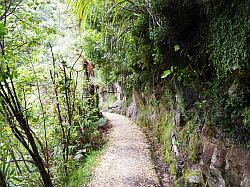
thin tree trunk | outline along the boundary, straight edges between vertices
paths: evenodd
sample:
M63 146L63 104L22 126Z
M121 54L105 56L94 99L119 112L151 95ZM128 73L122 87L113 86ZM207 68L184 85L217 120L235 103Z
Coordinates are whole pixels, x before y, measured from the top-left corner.
M4 175L0 169L0 187L7 187L7 186Z
M12 84L12 89L9 86L6 80L4 80L5 84L5 88L0 83L0 95L3 99L5 104L4 108L8 111L9 115L13 114L15 117L26 137L21 132L15 125L10 126L13 132L16 137L23 145L29 153L34 161L36 165L43 180L43 185L47 187L53 187L50 177L45 168L42 158L41 158L36 144L30 128L28 124L28 120L24 117L23 113L20 109L19 103L18 99L16 102L17 97L16 95L16 91L11 91L11 90L15 90L14 84ZM5 90L6 87L7 91L7 93ZM16 106L13 106L13 102L14 104ZM10 98L7 96L10 95Z
M55 65L56 60L54 56L53 49L51 44L49 44L52 57L53 69L53 73L51 69L50 73L51 79L54 87L54 91L56 98L56 106L58 121L60 125L62 134L62 138L63 150L62 150L64 166L64 172L67 179L68 173L67 163L66 154L66 147L67 137L62 121L61 108L60 110L59 96L56 81L56 75L59 76L56 73L56 63Z
M46 122L45 117L45 113L41 98L41 94L40 87L38 83L37 81L37 85L38 97L41 109L43 121L44 138L45 143L44 158L45 156L46 166L49 173L49 160L48 149L49 151L48 146L47 133ZM37 75L33 64L32 63L32 68L35 76L37 79Z

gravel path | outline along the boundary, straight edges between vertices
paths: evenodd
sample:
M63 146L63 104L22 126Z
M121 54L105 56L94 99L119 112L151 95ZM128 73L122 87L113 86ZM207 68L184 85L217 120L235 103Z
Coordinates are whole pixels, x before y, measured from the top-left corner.
M110 138L105 152L101 159L99 166L97 166L94 172L94 177L92 181L88 186L91 187L156 187L160 186L154 167L150 157L149 145L147 143L144 135L138 126L135 125L132 121L125 117L117 114L107 113L103 113L109 120L113 126L110 134Z

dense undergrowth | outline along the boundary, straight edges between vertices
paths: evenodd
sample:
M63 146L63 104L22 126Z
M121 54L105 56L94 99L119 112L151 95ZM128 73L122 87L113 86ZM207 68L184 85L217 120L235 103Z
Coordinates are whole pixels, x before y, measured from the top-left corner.
M79 186L88 181L90 169L105 142L103 126L107 123L107 119L102 117L97 106L96 94L90 94L89 88L92 84L83 65L84 59L81 47L81 42L74 17L67 9L67 5L59 1L45 1L41 0L11 1L0 1L0 119L0 187L19 186Z

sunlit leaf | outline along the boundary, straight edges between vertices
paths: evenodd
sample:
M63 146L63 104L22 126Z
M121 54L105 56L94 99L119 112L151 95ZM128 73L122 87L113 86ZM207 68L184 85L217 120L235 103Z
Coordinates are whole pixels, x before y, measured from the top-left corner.
M163 75L161 77L162 79L167 77L172 73L171 70L168 70L164 71Z
M180 50L180 46L179 45L175 45L174 47L174 51L176 51Z

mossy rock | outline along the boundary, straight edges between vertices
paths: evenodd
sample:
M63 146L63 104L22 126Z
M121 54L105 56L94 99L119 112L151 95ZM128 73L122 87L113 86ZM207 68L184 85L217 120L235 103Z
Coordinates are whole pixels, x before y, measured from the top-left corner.
M200 137L199 123L195 120L191 120L187 122L187 123L184 127L179 129L179 134L178 139L180 146L182 152L187 155L190 161L194 163L198 162L200 158L200 156L202 152L202 143Z

